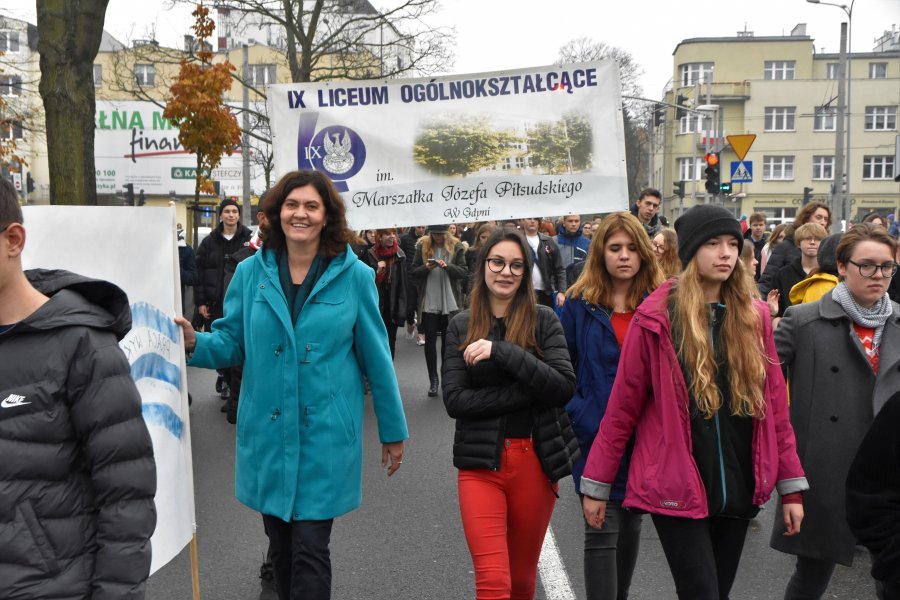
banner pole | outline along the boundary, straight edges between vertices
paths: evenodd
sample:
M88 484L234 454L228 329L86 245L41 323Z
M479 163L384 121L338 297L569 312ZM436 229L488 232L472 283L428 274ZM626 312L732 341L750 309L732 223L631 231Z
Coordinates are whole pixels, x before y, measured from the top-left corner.
M200 600L199 572L198 555L197 536L194 532L190 543L191 553L191 564L192 584L193 600Z

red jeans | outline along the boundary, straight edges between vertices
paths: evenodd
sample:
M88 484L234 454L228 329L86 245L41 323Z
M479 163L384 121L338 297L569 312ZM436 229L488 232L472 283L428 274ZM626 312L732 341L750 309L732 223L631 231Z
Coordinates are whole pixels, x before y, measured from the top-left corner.
M535 591L538 562L544 537L555 505L557 485L551 483L539 464L530 439L514 438L505 440L500 469L496 471L484 469L459 471L458 478L461 517L476 576L476 600L533 600Z

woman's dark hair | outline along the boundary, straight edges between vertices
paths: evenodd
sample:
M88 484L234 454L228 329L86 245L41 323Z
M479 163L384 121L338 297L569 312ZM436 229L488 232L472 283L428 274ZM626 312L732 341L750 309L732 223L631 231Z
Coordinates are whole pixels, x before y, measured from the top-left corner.
M886 217L876 212L871 212L864 216L861 222L866 223L870 223L876 220L880 220L882 224L886 223L887 221Z
M519 231L500 228L493 233L479 250L472 278L472 291L470 297L470 317L466 337L460 347L464 348L476 341L487 337L493 324L493 317L490 306L490 295L485 278L485 265L492 248L501 242L510 241L518 245L522 254L525 267L521 276L520 284L505 316L506 331L505 340L528 350L532 350L540 354L535 333L535 329L537 314L536 299L532 283L532 273L533 265L531 250L524 237Z
M268 192L271 201L265 209L265 213L269 221L266 243L267 247L277 252L286 248L286 239L280 221L281 209L288 195L295 189L309 185L313 187L323 200L326 214L325 223L322 230L319 253L328 259L344 253L347 244L357 241L354 232L348 228L345 215L346 211L344 202L329 178L320 171L310 170L300 170L286 173Z
M795 227L798 227L809 222L816 210L820 209L825 209L828 215L826 227L825 227L827 231L832 223L832 216L830 208L825 203L814 201L803 206L797 214L794 221Z
M861 223L854 226L841 237L836 249L836 259L839 264L846 265L848 264L857 245L864 241L871 241L887 245L891 250L892 257L896 257L898 241L888 234L887 230L883 227L869 223Z

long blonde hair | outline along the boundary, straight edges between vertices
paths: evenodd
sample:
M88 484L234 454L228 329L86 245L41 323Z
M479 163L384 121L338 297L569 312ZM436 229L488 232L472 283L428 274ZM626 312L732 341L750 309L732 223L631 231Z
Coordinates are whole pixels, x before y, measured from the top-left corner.
M422 257L423 261L427 261L429 259L434 257L434 243L430 233L419 239L422 247ZM457 238L452 235L448 232L444 234L444 240L443 247L448 257L452 259L455 247L459 241Z
M583 270L576 282L567 290L566 295L571 298L583 297L588 303L599 306L612 306L612 279L606 268L604 253L607 240L614 234L621 231L630 237L636 245L641 261L640 269L632 280L627 301L627 309L634 310L640 303L643 296L655 290L662 282L664 278L646 232L637 218L627 212L612 213L602 220L593 236Z
M765 414L766 351L763 342L760 314L751 295L751 282L741 260L737 260L734 269L721 288L721 297L726 307L721 339L727 365L731 396L731 410L735 415L763 418ZM707 418L712 418L721 407L722 395L716 383L717 366L713 342L710 337L710 312L706 301L696 260L690 260L672 291L672 324L680 333L676 350L686 371L691 374L690 389L699 410Z

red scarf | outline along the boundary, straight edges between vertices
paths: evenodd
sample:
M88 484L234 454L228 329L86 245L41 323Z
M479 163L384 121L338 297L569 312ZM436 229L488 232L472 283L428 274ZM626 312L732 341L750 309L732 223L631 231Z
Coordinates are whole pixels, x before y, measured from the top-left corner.
M389 275L397 256L398 248L398 243L395 241L391 247L383 247L380 242L376 243L374 247L374 251L377 259L385 262L385 269L380 272L376 272L376 280L377 284L381 284L388 280L389 282Z

